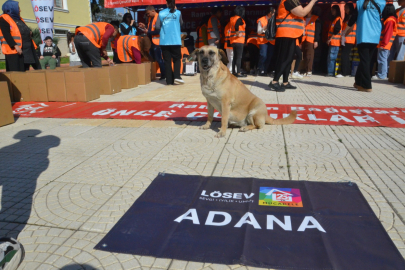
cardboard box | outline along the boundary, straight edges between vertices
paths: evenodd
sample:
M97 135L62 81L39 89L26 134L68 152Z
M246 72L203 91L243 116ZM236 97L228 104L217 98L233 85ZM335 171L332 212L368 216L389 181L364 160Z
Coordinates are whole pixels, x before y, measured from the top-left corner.
M138 84L141 85L146 85L150 83L151 81L151 73L150 75L151 69L151 64L150 62L146 62L144 63L135 65L137 66L137 72L136 72L138 79Z
M28 72L12 72L11 75L11 79L13 87L12 89L13 93L13 101L16 102L28 101L32 101L30 93L28 76ZM35 74L37 73L33 73L31 74Z
M11 77L12 72L1 72L0 75L0 81L3 82L7 82L8 86L9 94L9 96L12 102L14 102L13 95L13 86L12 82Z
M157 74L156 62L152 62L151 65L151 81L157 80L156 79L156 72Z
M393 60L395 61L391 61L389 67L389 73L388 78L389 76L389 81L395 83L403 83L404 79L405 65L405 61L399 61Z
M48 101L47 85L46 80L46 73L44 69L41 73L41 71L33 72L26 72L26 77L28 81L30 97L30 100L25 100L25 101L46 102Z
M138 86L138 81L137 70L138 72L137 64L120 64L116 66L119 67L121 76L121 85L122 89L127 89L134 88Z
M48 95L48 100L54 102L67 102L66 85L65 74L64 72L59 70L47 70L45 74L46 74L47 91Z
M7 81L3 81L1 82L0 83L0 127L6 125L14 123L14 118L12 110L11 101L9 91L8 83Z
M85 102L97 99L100 97L98 71L92 68L90 69L76 70L64 70L65 77L67 101L72 102Z
M117 66L107 66L102 68L97 69L98 73L98 76L100 84L100 95L109 95L121 92L121 79L120 68Z

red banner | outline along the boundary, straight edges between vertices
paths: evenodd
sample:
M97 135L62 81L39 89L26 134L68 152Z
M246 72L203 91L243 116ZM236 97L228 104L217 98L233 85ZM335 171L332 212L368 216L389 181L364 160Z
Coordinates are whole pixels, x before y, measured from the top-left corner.
M166 0L105 0L104 4L105 8L113 8L126 7L137 6L158 5L166 5ZM212 2L218 2L218 0L176 0L176 5L183 4L203 3ZM232 0L233 2L238 1L244 1L242 0ZM230 0L224 0L221 2L232 1Z
M206 103L198 102L101 102L87 103L79 102L75 103L53 102L20 102L13 105L13 112L15 116L24 117L49 118L99 119L123 119L156 120L197 121L205 121L207 117L207 112ZM320 106L314 105L290 105L268 104L267 108L270 116L276 119L288 116L291 110L297 110L298 114L295 124L339 125L344 125L374 127L380 126L401 128L405 128L405 108L381 108L359 107ZM215 112L215 120L220 121L220 116L218 112Z

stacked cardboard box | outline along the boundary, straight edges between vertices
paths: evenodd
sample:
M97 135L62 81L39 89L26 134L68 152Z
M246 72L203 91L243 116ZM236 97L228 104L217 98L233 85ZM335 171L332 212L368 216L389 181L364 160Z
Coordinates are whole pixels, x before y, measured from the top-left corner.
M98 73L98 77L100 82L100 95L109 95L121 92L122 86L120 70L121 69L117 66L107 66L102 68L97 69Z
M136 64L120 64L116 66L119 68L121 76L121 85L122 89L128 89L137 87L139 85L138 78L136 75L138 69Z
M65 73L62 71L55 70L53 71L50 70L45 73L46 75L47 89L48 97L49 101L56 102L67 102L66 86Z
M151 81L157 80L156 79L156 72L157 74L156 62L152 62L151 65Z
M5 81L1 82L0 83L0 127L6 125L13 123L14 123L14 118L11 105L11 101L9 91L9 84Z
M72 102L85 102L97 99L100 97L100 87L97 69L84 69L79 71L77 70L65 70L65 80L67 101Z
M149 62L144 62L146 63L139 64L135 64L137 70L135 74L134 75L138 77L138 84L141 85L146 85L150 83L151 81L151 73L150 75L151 69L151 63Z
M403 83L404 79L405 65L405 61L397 61L395 60L390 62L389 74L388 77L389 77L389 81L395 83Z

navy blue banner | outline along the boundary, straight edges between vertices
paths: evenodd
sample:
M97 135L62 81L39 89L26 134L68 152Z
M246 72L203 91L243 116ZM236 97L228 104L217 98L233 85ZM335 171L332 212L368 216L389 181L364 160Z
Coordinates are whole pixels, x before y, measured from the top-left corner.
M114 252L210 263L233 264L242 264L250 266L281 269L363 269L372 270L405 269L405 261L355 184L351 183L331 183L319 182L266 180L247 178L228 178L176 175L167 174L158 176L114 227L95 248L100 250Z

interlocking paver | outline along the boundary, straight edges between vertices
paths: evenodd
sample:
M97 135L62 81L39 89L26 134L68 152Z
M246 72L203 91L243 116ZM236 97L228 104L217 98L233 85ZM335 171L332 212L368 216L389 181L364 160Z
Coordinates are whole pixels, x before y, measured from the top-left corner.
M103 252L92 249L116 223L159 173L233 177L251 177L267 179L346 182L355 182L401 253L405 257L405 129L306 125L266 126L262 129L243 133L235 129L228 129L226 138L218 139L214 137L220 126L219 122L214 123L211 130L199 130L203 122L105 119L53 119L19 118L15 124L0 128L0 236L7 235L17 237L24 244L27 254L21 269L101 269L242 270L260 269L238 265L227 265L181 261ZM250 77L241 79L250 90L268 104L306 104L340 106L389 107L405 108L404 86L381 81L373 82L373 93L363 93L353 90L353 78L328 78L315 75L304 80L293 80L292 84L299 86L297 90L278 93L266 90L270 79L265 77ZM166 86L160 81L109 96L103 96L97 101L205 101L200 89L198 76L184 78L187 84L180 86Z

